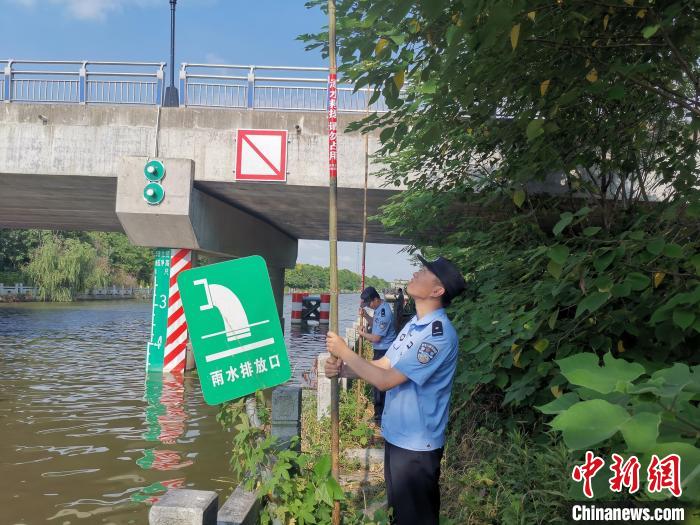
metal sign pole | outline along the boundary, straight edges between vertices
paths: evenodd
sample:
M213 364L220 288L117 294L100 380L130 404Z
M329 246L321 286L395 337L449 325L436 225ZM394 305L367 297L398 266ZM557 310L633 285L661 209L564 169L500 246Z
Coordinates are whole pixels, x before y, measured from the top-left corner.
M174 83L175 63L175 16L177 0L170 0L171 16L170 62L170 84L166 89L163 105L165 107L179 107L179 95Z

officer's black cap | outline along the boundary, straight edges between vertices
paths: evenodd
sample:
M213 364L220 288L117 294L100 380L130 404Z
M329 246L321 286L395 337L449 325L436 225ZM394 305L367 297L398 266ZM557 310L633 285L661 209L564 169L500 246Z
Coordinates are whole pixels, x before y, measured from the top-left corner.
M361 304L364 308L364 306L368 306L371 301L376 298L380 298L379 294L375 288L371 286L367 286L361 293Z
M442 256L433 261L428 261L420 255L416 255L422 264L435 275L436 275L445 289L445 293L443 296L443 304L449 305L452 299L461 294L466 288L466 282L459 269L450 261Z

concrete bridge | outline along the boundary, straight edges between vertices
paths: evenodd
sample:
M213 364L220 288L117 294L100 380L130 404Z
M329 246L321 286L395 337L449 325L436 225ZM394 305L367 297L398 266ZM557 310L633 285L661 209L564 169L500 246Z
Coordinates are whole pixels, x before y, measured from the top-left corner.
M0 84L0 142L0 227L124 231L134 244L156 248L152 332L147 355L148 371L180 372L185 368L187 331L176 280L177 273L188 267L192 250L229 258L260 254L266 261L280 317L284 284L284 269L296 265L298 239L326 239L328 235L328 137L326 69L183 64L180 70L180 108L161 108L165 63L150 63L6 61ZM365 139L357 133L343 133L348 124L368 111L382 111L382 101L371 101L369 91L355 92L350 85L338 87L338 241L361 241L365 166ZM273 169L284 182L248 182L236 180L237 156L236 134L241 130L286 130L288 140L277 138L277 157L286 159L287 167ZM395 192L380 187L378 178L369 177L368 212L372 215ZM155 159L161 161L166 175L147 192L146 164ZM401 242L374 223L368 225L368 242ZM260 174L273 163L249 140L247 150L256 152L264 169L251 168L251 174ZM370 155L380 146L375 134L367 138Z
M149 108L145 107L18 104L1 104L0 115L0 227L125 231L136 244L155 247L178 247L234 256L256 253L291 266L296 258L296 239L327 239L328 226L327 147L326 119L324 113L198 108ZM287 183L234 182L235 132L237 128L289 130ZM344 134L339 140L339 241L361 241L364 173L364 143L359 134ZM143 200L144 166L149 158L163 159L169 174L163 181L166 198L160 206L150 206ZM368 197L369 213L373 213L394 192L378 187L378 179L371 176ZM369 242L399 242L375 223L369 223ZM345 126L356 116L340 115L340 126ZM377 148L375 137L370 137L370 152ZM282 251L290 254L280 260Z
M281 268L295 265L298 239L326 239L328 230L328 147L323 68L268 68L248 67L247 76L221 75L245 66L182 65L180 73L181 108L160 108L164 65L73 62L59 63L7 62L2 83L0 116L0 227L124 231L134 243L144 246L186 248L226 256L262 255L273 266ZM237 128L288 130L286 183L236 182L234 176ZM361 241L365 154L363 137L358 133L339 134L339 241ZM165 200L158 206L150 206L143 197L145 163L154 158L163 160L168 174L163 181ZM365 114L368 93L355 93L346 86L340 92L339 130ZM373 214L396 191L381 188L379 178L369 176L368 213ZM386 233L379 224L368 223L368 242L397 243L402 241ZM380 146L375 134L369 136L370 155ZM254 71L274 69L276 76L255 76ZM63 65L75 66L75 72L55 70ZM209 67L214 73L191 73ZM380 101L370 109L382 110Z

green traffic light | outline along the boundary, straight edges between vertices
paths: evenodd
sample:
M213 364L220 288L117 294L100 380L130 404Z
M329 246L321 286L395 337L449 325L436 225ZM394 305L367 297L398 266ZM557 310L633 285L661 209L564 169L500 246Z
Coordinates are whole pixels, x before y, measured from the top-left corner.
M151 205L158 205L163 201L164 197L164 192L163 187L159 184L155 182L150 182L144 189L143 196L147 203Z
M161 161L155 160L151 160L145 165L144 169L144 173L147 179L152 182L156 182L161 180L165 175L165 168Z

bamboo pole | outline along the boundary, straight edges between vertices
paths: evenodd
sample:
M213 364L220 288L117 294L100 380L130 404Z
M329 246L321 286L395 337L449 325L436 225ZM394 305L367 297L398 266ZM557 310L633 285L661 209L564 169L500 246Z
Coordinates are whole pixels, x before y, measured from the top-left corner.
M330 307L330 330L339 333L338 316L338 293L337 228L337 76L336 53L336 9L335 0L328 0L329 32L329 99L328 109L329 131L329 230L331 302ZM332 475L339 482L339 381L337 376L330 379L331 383L331 447ZM334 500L332 519L333 525L340 525L340 500Z
M368 152L368 134L364 133L364 185L363 208L362 252L361 265L361 290L365 289L366 269L366 249L367 227L367 200L368 178L369 165ZM357 353L364 357L364 338L360 336L356 340ZM361 392L361 388L358 382L356 389L356 405L359 411ZM359 315L358 325L360 329L365 329L365 316ZM366 93L366 115L369 115L369 90Z
M363 213L362 253L362 281L361 285L363 290L365 287L366 263L366 250L367 228L367 202L368 180L369 165L368 150L369 149L368 142L368 133L364 133L364 190ZM366 114L369 114L369 100L367 99ZM366 97L369 97L369 91L367 91Z

